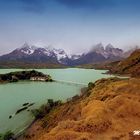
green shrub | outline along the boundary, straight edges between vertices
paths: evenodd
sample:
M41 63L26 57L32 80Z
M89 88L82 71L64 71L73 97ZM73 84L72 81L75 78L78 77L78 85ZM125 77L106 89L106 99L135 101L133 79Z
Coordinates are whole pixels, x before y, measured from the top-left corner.
M31 110L32 113L35 118L38 119L43 117L42 113L39 109L38 109Z
M1 134L0 139L1 140L15 140L14 135L14 133L10 131L8 131L2 136Z
M88 84L88 88L91 89L95 87L95 84L91 82Z
M53 101L53 99L48 99L47 104L42 105L42 106L38 109L31 110L32 113L35 118L35 119L39 119L42 118L47 114L55 107L62 104L62 102L60 101Z

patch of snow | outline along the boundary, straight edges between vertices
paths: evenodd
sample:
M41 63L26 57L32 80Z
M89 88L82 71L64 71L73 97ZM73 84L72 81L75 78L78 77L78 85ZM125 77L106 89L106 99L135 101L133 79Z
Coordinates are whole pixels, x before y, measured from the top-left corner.
M45 54L47 56L56 57L59 63L60 62L61 64L62 60L62 59L67 58L68 58L68 56L64 50L62 49L58 49L54 48L51 46L46 47L30 45L26 43L20 48L15 49L27 55L30 55L34 53L35 51L39 53L40 54Z
M53 51L56 56L58 61L61 62L61 59L63 59L67 57L68 57L64 50L60 49L57 49L53 48Z
M34 53L34 51L38 48L36 46L32 46L26 43L21 47L16 49L16 50L20 51L25 54L30 55Z
M73 54L68 56L70 57L69 58L73 60L75 60L79 59L82 55L82 54L77 55Z

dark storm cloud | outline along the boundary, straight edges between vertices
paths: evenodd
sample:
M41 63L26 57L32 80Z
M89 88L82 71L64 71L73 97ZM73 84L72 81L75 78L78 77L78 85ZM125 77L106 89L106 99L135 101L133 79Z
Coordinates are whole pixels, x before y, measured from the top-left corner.
M56 0L56 1L69 7L78 8L82 7L83 8L100 8L108 6L114 5L114 0Z
M25 11L29 12L40 13L44 12L45 8L45 4L47 3L44 3L44 0L19 0L23 3L22 7Z
M63 5L71 9L80 9L78 8L89 10L97 10L104 9L104 8L108 9L116 7L124 7L124 9L128 9L130 8L132 9L139 8L140 4L140 0L11 0L0 0L0 2L6 3L17 4L17 6L20 2L20 6L24 11L29 12L38 13L42 13L48 8L45 8L49 5L50 1L52 4L54 1L56 7L60 7L60 5Z
M7 9L8 8L12 8L10 9L15 8L21 8L21 10L23 10L27 12L39 13L43 13L41 12L45 11L45 9L46 5L49 0L0 0L0 4L5 6L8 5Z
M108 8L112 8L117 6L118 7L126 7L128 6L133 8L138 7L140 6L140 0L54 0L57 1L59 3L71 8L87 8L87 9L89 8L94 10L97 9Z

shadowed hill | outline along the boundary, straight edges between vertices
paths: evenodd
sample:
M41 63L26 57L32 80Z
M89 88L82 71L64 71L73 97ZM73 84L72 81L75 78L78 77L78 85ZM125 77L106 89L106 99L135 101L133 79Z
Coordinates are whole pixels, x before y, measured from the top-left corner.
M115 63L113 64L112 62L112 65L110 64L111 67L110 70L111 73L124 74L129 74L133 76L140 76L140 49L138 50L137 50L130 55L129 57L124 60L117 63Z

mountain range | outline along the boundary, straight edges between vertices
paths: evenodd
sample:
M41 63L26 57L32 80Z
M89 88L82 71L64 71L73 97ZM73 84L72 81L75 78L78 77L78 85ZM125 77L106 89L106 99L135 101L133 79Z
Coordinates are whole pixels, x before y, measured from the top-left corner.
M105 47L100 43L92 47L90 50L79 55L75 54L70 55L66 53L63 49L58 49L51 47L38 47L34 45L30 45L27 43L26 42L23 46L18 48L7 54L0 56L0 67L5 67L2 65L12 63L11 65L15 65L15 63L17 68L18 66L17 62L18 63L28 64L28 62L30 66L31 64L38 65L45 65L45 67L49 64L58 65L58 67L61 66L73 66L87 64L94 64L107 61L111 61L120 60L124 58L125 57L127 57L133 52L130 50L126 52L125 52L121 49L113 47L113 45L109 44L106 46Z

